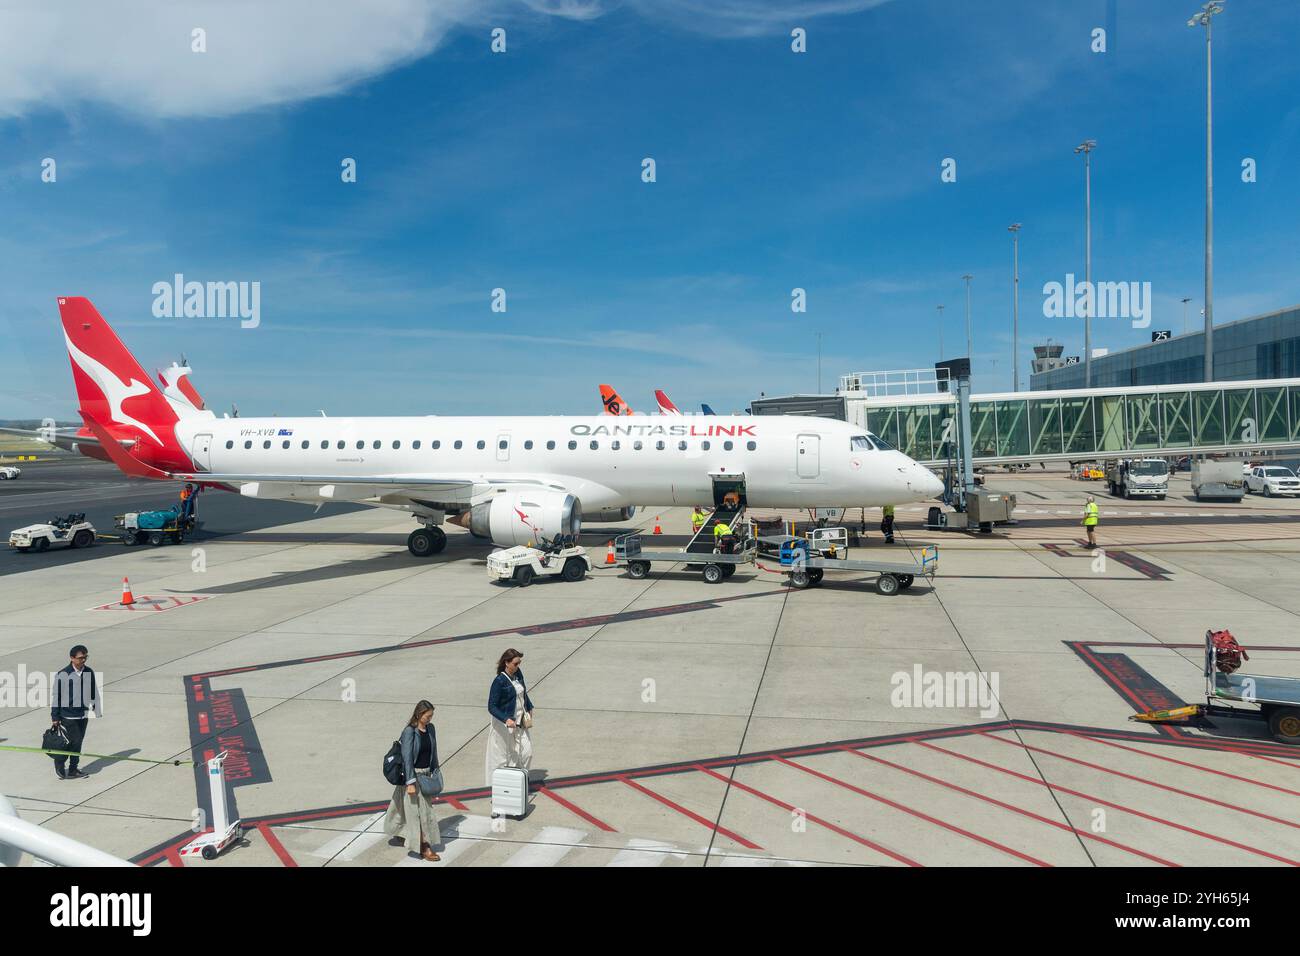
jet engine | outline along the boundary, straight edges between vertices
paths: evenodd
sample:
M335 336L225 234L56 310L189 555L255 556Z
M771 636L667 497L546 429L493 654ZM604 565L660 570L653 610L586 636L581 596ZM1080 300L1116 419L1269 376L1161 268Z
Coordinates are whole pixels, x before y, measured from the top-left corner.
M580 501L571 494L538 490L502 494L474 505L470 510L447 520L467 529L476 537L490 540L495 544L506 547L523 544L538 543L542 537L550 541L558 535L577 537L581 528L582 514Z
M629 506L624 508L609 509L588 513L583 516L588 522L616 522L629 520L636 512L636 506Z

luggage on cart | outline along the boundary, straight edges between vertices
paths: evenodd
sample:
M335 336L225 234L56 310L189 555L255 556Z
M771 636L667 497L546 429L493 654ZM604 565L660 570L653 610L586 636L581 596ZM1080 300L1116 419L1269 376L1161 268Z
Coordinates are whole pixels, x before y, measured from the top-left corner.
M1249 656L1229 630L1207 632L1214 650L1216 667L1221 673L1230 674L1236 672L1241 666L1243 659L1249 661Z

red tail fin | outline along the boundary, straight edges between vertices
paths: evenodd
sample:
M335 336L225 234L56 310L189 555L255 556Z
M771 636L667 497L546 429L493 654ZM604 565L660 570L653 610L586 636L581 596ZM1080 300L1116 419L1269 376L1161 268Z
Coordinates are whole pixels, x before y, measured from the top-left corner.
M131 456L145 463L165 468L184 468L191 466L175 435L178 414L88 299L81 297L60 297L58 301L80 409L115 441L133 441Z
M656 390L655 394L661 413L665 415L682 415L680 411L671 401L662 390Z

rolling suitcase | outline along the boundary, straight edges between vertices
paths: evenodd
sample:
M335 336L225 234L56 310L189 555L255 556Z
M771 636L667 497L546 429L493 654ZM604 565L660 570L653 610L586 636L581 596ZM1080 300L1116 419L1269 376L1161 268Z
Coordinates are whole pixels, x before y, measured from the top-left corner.
M527 771L521 767L508 767L494 769L492 776L491 810L494 816L501 815L522 818L526 812L528 788L528 778Z

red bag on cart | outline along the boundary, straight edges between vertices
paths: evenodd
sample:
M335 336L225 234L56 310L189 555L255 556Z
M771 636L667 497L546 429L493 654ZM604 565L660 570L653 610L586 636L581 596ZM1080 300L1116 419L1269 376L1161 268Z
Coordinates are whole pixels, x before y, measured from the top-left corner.
M1228 629L1220 631L1211 631L1209 635L1215 654L1216 667L1221 672L1230 674L1238 670L1244 660L1249 661L1249 656Z

